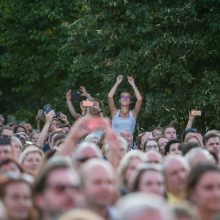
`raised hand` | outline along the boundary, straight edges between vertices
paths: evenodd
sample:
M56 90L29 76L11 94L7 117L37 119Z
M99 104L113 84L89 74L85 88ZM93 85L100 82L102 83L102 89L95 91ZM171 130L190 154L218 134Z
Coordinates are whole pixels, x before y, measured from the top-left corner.
M54 110L52 110L45 115L46 119L46 121L51 122L52 121L54 116L55 116Z
M120 84L121 83L123 79L123 75L118 75L120 76L117 76L116 84Z
M71 90L68 90L66 94L66 99L67 101L71 101Z
M85 88L85 86L80 86L80 89L79 89L81 96L87 96L88 94Z
M190 121L194 121L194 120L196 116L192 114L192 111L189 111L189 119Z
M134 78L131 76L127 76L128 81L131 86L135 86Z

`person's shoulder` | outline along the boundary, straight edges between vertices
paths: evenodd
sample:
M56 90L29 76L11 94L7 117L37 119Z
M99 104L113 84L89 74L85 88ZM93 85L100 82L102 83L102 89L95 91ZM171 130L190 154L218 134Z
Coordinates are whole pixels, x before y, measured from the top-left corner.
M112 114L113 118L115 116L119 116L120 110L118 109L116 109L114 113Z

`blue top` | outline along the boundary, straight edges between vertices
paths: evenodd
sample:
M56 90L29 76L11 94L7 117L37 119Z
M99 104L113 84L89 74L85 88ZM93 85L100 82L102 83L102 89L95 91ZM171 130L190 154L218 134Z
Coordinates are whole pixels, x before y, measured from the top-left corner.
M127 130L131 132L133 135L134 131L136 122L136 120L134 116L132 111L129 111L129 113L128 117L120 117L120 110L117 110L116 114L112 117L112 129L118 134L123 130Z

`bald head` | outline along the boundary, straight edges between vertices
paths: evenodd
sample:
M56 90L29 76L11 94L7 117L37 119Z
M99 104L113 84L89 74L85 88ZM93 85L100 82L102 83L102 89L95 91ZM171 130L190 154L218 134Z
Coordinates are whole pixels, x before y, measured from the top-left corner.
M82 192L84 196L85 200L85 207L97 210L97 209L101 211L101 210L106 209L111 204L115 188L115 177L113 169L109 163L108 162L101 159L92 159L88 161L82 166L80 171L82 184L81 185Z
M173 155L167 157L164 162L164 169L167 185L167 190L177 196L183 192L185 185L187 177L189 170L189 166L186 160L181 156Z
M97 146L96 144L89 142L84 142L80 144L74 153L73 158L74 165L79 168L81 165L82 164L88 160L94 158L101 158L102 156L102 154L100 150Z

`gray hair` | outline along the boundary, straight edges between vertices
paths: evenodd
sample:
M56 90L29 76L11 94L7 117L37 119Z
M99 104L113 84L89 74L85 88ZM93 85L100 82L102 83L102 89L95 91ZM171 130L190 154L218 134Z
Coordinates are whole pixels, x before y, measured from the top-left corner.
M154 212L158 212L161 216L163 220L174 220L173 213L171 209L168 205L165 200L157 196L150 194L136 193L132 193L128 195L119 200L119 201L116 205L116 207L118 211L118 220L133 220L137 218L135 216L140 214L143 212L145 213L149 211L149 213Z
M195 159L195 156L198 154L202 154L206 157L206 161L202 161L205 162L206 162L214 164L215 162L213 157L209 152L208 150L204 149L201 148L201 147L197 147L192 149L185 155L185 158L189 164L191 166L192 166Z
M128 145L126 140L121 136L118 136L117 134L118 141L119 139L120 147L122 147L126 152L128 149ZM104 144L103 148L104 152L108 152L110 148L109 144L107 143L105 144Z
M95 151L97 155L97 157L101 158L102 156L102 154L98 146L94 143L90 142L87 142L83 141L85 142L80 143L76 150L75 151L73 155L73 160L74 160L76 159L79 152L84 149L87 148L93 149Z

